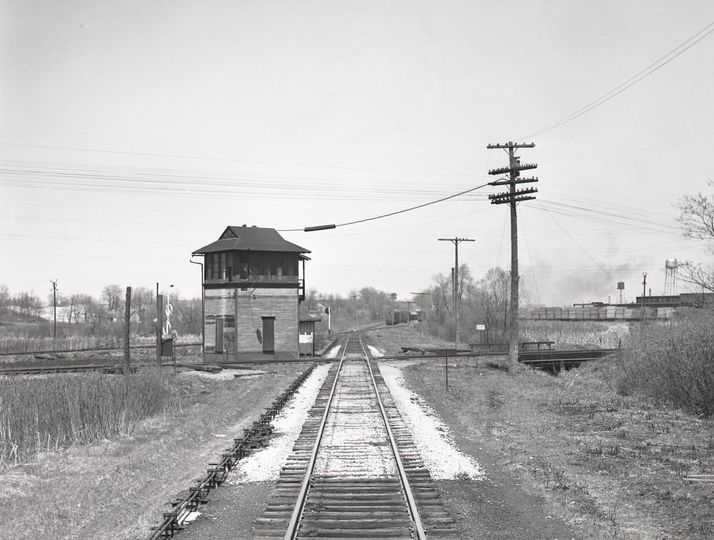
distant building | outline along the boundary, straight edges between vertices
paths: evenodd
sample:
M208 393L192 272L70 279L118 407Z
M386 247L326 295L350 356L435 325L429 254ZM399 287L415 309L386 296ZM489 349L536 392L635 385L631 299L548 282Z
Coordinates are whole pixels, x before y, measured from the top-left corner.
M678 295L656 296L636 296L635 305L642 305L654 307L701 307L714 304L714 293L701 292L697 293L682 293Z
M305 296L305 263L309 250L287 241L275 229L244 225L227 227L218 240L192 252L204 256L204 273L203 286L205 298L203 329L205 338L205 353L207 361L229 361L271 357L279 360L299 357L298 307Z

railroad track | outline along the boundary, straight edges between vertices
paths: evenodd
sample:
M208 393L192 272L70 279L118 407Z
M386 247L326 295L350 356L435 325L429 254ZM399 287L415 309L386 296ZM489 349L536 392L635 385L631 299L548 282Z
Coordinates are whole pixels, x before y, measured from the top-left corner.
M395 539L456 538L455 523L444 509L432 480L374 362L363 345L359 335L346 338L339 363L331 369L308 416L290 457L282 470L275 490L264 513L254 524L254 539L282 538L289 540L300 538L348 539Z
M75 373L98 371L106 373L123 373L123 365L121 361L115 361L110 363L57 365L53 366L28 366L0 368L0 376L27 375L37 375ZM141 368L152 367L158 364L147 361L142 363L132 363L130 371L135 372ZM162 367L168 367L174 366L173 363L162 362ZM177 363L177 367L182 366Z

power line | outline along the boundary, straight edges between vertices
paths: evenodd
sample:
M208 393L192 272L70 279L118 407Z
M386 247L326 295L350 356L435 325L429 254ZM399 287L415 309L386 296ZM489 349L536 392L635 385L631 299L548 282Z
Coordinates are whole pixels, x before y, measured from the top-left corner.
M334 170L349 170L388 173L430 175L434 172L423 171L392 169L386 169L317 164L310 164L290 162L276 162L256 160L246 160L223 157L178 154L155 152L146 152L105 149L80 148L67 146L32 144L0 141L0 145L30 148L37 148L55 150L122 155L130 155L140 157L156 157L176 159L184 159L233 163L241 163L253 165L263 165L310 168ZM470 177L469 173L439 173L447 176Z
M611 100L618 95L651 75L704 39L714 32L714 21L707 25L651 64L630 78L601 96L595 100L546 127L540 129L522 137L518 138L518 140L530 139L539 135L546 133L572 121Z
M627 220L646 225L669 228L679 228L679 226L673 223L666 223L662 221L657 221L635 217L633 217L626 213L609 211L598 210L577 205L546 200L545 198L540 201L546 204L584 212L602 215L608 217Z
M524 240L531 264L531 271L535 288L537 299L537 301L540 305L540 297L539 290L536 277L535 267L535 262L532 256L527 238L526 229L524 219L524 214L525 213L521 212L521 220L523 235Z
M673 226L671 230L666 230L662 227L656 228L650 225L639 224L635 221L625 221L598 215L589 215L585 212L578 210L571 210L566 208L552 207L545 207L535 203L529 207L548 213L556 214L568 217L572 217L592 222L605 223L612 224L637 230L669 234L681 235L681 232L676 231Z
M609 279L613 279L612 275L595 259L591 256L589 252L584 249L570 234L566 229L562 227L558 221L548 212L547 213L548 215L556 224L571 240L586 256L592 260L595 264Z
M404 209L388 213L370 217L343 223L339 224L334 224L311 226L302 228L286 229L279 229L279 232L307 232L326 229L331 229L377 220L412 211L421 208L449 200L472 192L490 185L487 183L452 195Z

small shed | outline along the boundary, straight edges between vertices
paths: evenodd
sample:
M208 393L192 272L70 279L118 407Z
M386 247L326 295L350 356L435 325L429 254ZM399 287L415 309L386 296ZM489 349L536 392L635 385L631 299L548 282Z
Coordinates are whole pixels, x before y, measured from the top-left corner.
M299 318L299 354L302 356L315 356L315 323L319 322L323 319L318 315L307 313L309 314L301 314Z

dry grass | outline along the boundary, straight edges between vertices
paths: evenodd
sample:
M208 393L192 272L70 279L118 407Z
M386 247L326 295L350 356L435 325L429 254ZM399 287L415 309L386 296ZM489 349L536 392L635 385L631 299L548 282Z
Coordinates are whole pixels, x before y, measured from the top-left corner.
M123 345L121 339L104 336L71 336L59 337L55 340L51 337L28 336L11 334L0 337L0 353L23 352L32 352L58 350L65 350L106 347L119 347Z
M597 539L606 538L653 539L668 538L704 540L714 536L714 518L710 507L714 496L714 484L687 480L688 475L714 473L714 421L674 408L667 402L654 400L641 394L621 395L614 390L612 382L618 369L616 361L604 361L590 364L555 377L528 369L513 375L486 366L500 366L506 359L493 358L478 364L476 359L450 360L449 392L444 392L444 362L427 361L404 368L406 381L446 422L459 448L477 459L483 456L520 479L520 483L530 494L545 497L551 509L549 513L563 518L578 528L582 537ZM416 333L405 329L373 335L374 344L386 350L395 350L401 345L429 342Z
M122 540L145 538L150 532L149 527L160 522L162 513L171 508L166 503L193 484L193 480L204 475L209 463L214 462L236 437L242 436L243 431L307 365L275 365L263 376L222 381L195 377L178 376L186 404L176 416L156 415L139 422L130 436L119 436L89 444L41 454L29 462L0 469L0 499L2 522L0 537L17 539L52 538L92 539L107 538Z
M460 359L450 373L450 391L446 395L438 383L443 377L443 367L422 365L406 368L407 380L448 423L461 449L477 457L484 446L501 455L503 465L523 479L533 494L543 495L551 501L554 512L579 527L585 537L660 538L664 537L702 539L714 534L710 503L714 490L712 484L688 482L685 475L714 471L714 427L712 422L629 397L619 396L611 391L592 367L586 372L574 370L559 378L528 370L514 376L492 369L479 369Z
M176 414L181 409L181 393L174 377L156 369L147 369L127 377L95 373L0 379L0 463L23 461L41 452L129 434L142 419L157 414Z
M19 332L0 327L0 353L30 353L44 351L79 350L93 348L122 348L124 343L121 331L117 332L97 335L93 334L85 335L81 333L81 329L77 329L77 334L69 335L61 335L54 339L50 336L44 335L35 335L30 331ZM153 345L155 341L155 335L136 335L132 332L131 345ZM178 337L177 343L201 343L201 335L185 334ZM65 334L70 330L63 330ZM116 327L121 330L120 326Z
M622 344L623 346L630 333L630 324L626 322L568 321L528 320L523 320L518 322L522 341L554 341L557 348L582 347L618 348Z

